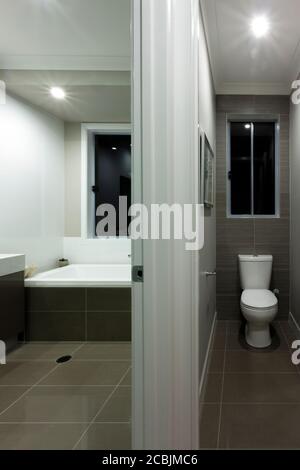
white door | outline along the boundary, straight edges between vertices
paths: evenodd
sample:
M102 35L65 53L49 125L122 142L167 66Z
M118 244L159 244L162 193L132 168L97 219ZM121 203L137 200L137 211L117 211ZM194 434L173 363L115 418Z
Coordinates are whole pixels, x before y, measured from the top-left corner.
M185 250L185 240L133 242L133 266L144 266L144 283L133 283L133 446L137 449L194 449L198 447L198 394L199 378L198 355L198 293L197 254ZM198 14L197 0L132 0L133 28L133 158L134 202L143 202L149 210L152 203L186 204L198 202L198 191L197 164L199 155L198 142L197 76L195 72Z

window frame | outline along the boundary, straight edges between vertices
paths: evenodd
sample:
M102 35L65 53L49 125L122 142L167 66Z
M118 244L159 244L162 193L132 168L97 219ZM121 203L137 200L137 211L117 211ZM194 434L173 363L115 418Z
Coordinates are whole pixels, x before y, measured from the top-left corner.
M95 135L132 135L132 128L131 124L115 123L111 124L107 123L85 123L81 125L81 238L85 240L90 239L98 240L105 239L129 239L129 237L122 236L118 237L106 236L100 237L95 234L96 229L95 218L95 213L96 209L95 204L95 196L91 189L95 184Z
M281 211L280 202L280 115L246 114L228 114L226 117L226 215L228 219L276 219L280 218L280 209ZM231 169L231 123L235 122L255 123L264 122L269 123L273 122L275 127L275 215L257 215L253 214L237 215L231 213L231 181L228 176ZM251 171L252 203L252 213L254 209L254 193L253 189L254 183L254 166L253 162L254 156L252 148L251 151ZM252 147L253 147L253 135L252 137ZM252 127L252 135L253 133L253 125Z

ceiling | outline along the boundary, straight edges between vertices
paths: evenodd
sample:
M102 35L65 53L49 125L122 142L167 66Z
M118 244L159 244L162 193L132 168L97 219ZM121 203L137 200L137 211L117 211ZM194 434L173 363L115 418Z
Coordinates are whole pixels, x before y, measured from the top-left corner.
M7 91L57 116L65 121L76 122L127 122L130 118L131 101L130 97L131 79L130 75L131 61L131 48L130 27L131 21L130 0L0 0L0 80L5 81ZM62 101L54 100L48 91L53 85L65 88L67 99Z
M41 108L67 122L126 122L130 121L131 97L131 79L130 72L82 71L30 71L0 70L0 80L4 80L8 92ZM61 101L53 99L49 92L51 86L60 86L66 91L66 99Z
M131 47L130 36L130 0L0 0L0 68L13 69L52 69L56 70L65 69L114 70L130 70Z
M296 79L299 71L300 57L300 29L299 25L300 11L300 0L201 0L202 9L214 78L217 93L231 93L238 94L242 93L269 94L289 94L291 87L291 82ZM271 24L271 30L266 37L258 39L253 36L250 27L251 20L258 15L267 15Z

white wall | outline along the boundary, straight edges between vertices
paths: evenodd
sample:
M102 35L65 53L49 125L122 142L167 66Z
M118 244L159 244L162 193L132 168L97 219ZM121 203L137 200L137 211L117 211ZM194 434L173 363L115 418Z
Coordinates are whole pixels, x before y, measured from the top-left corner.
M73 237L64 237L64 257L68 259L73 264L131 264L131 240L126 238L107 238L99 240L97 239L85 239Z
M47 114L11 96L7 96L7 105L0 105L0 252L9 253L24 253L26 257L26 264L36 264L40 271L54 267L56 261L63 253L64 213L64 125L62 121Z
M209 210L205 209L205 228L204 247L200 254L200 289L199 296L200 300L199 315L199 357L200 375L202 374L205 362L208 344L216 310L216 282L214 278L207 279L203 274L206 271L215 271L216 267L216 208ZM199 120L200 126L205 132L216 157L216 99L206 39L204 29L203 20L200 14L199 39Z
M81 237L81 123L65 123L65 237Z

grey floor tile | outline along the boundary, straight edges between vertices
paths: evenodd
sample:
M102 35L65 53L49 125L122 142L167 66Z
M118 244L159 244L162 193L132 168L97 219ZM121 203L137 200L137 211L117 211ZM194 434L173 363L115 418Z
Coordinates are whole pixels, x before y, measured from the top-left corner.
M298 369L292 363L291 356L287 351L286 353L282 352L259 353L246 351L226 351L225 372L236 373L288 373L296 373Z
M223 378L223 374L219 374L215 373L217 374L208 374L207 376L204 393L203 394L203 402L206 403L220 403L221 401L222 384Z
M130 450L131 448L131 428L130 424L121 423L109 424L104 424L96 423L91 426L86 434L85 434L76 447L75 450Z
M86 428L86 425L76 424L61 424L57 425L51 424L0 424L0 450L71 450Z
M64 355L69 355L74 353L83 343L63 343L59 342L57 343L28 343L21 346L17 349L8 355L8 361L41 360L52 360L54 361L58 358Z
M132 392L131 387L119 387L113 394L97 417L96 416L95 422L122 422L126 423L131 421L131 410Z
M74 360L115 360L124 361L122 360L131 361L131 343L117 343L89 343L84 345L79 351L74 354Z
M222 408L221 430L220 437L220 448L225 449L300 449L299 419L300 417L300 405L228 405L224 404Z
M291 347L294 340L300 339L300 335L298 331L290 326L288 322L280 322L280 327L284 335L289 346L290 347Z
M19 398L27 391L28 391L30 387L10 386L4 387L6 386L0 386L0 413L2 412ZM1 417L0 420L1 422Z
M132 370L130 367L130 370L129 370L124 378L120 384L120 386L132 386Z
M226 331L216 331L214 337L213 342L212 340L212 345L211 349L214 350L225 350L226 344Z
M66 422L64 423L72 422L88 423L94 418L109 396L113 392L113 387L35 387L16 403L0 416L0 422L13 422L26 423L35 422Z
M7 364L0 367L0 385L34 385L56 367L56 364L52 362L8 362Z
M217 320L215 329L216 333L220 333L221 332L226 333L227 325L227 321Z
M224 360L224 356L225 352L221 350L215 350L211 352L211 355L209 365L209 372L212 373L219 373L223 372Z
M228 321L227 324L227 330L228 334L238 334L240 330L241 326L241 321Z
M122 362L114 362L86 361L82 362L78 361L73 361L62 365L61 365L52 372L46 379L42 381L41 385L117 385L125 374L129 367L130 363Z
M200 445L200 449L216 449L218 441L219 422L220 412L220 405L214 405L206 404L200 406L200 422L199 431Z
M239 340L239 334L237 333L229 333L227 336L227 342L226 349L229 350L244 350L244 349L240 343Z
M296 403L300 404L300 374L224 374L224 383L223 402L232 403Z

